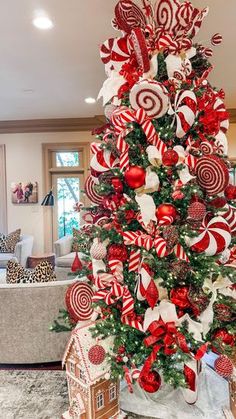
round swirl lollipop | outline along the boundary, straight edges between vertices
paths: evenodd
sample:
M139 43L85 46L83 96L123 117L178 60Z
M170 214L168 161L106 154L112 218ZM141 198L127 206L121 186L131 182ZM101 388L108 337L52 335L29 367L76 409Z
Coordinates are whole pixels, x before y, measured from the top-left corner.
M222 252L230 245L231 241L231 237L230 228L227 222L222 216L214 217L209 221L208 215L204 219L199 231L199 236L189 239L187 244L191 247L192 250L198 253L203 253L204 251L207 256L212 256L218 254Z
M155 81L149 80L143 80L134 85L130 92L130 102L133 109L136 110L140 108L144 109L150 118L159 118L166 114L169 106L169 100L168 93L166 89L162 84Z
M214 155L208 155L202 157L197 160L196 167L196 173L198 184L204 189L205 189L208 195L215 195L219 193L224 191L229 182L229 172L227 167L223 160L218 157Z
M103 200L103 197L96 192L95 187L96 184L92 176L88 176L85 183L85 192L87 196L91 201L92 202L96 204L101 204Z
M213 147L210 142L206 141L203 141L200 145L200 149L204 155L208 155L213 153Z
M142 27L140 28L145 29L146 23L146 19L144 14L140 8L130 0L123 0L119 1L115 8L115 21L116 27L124 31L129 34L130 34L132 29L138 27Z
M91 317L93 312L92 303L93 291L90 285L85 282L76 282L69 287L66 292L65 301L67 309L72 320L76 322L80 321L89 320Z
M157 0L155 10L155 15L158 26L163 28L168 32L172 34L173 30L177 23L177 13L179 5L179 4L180 3L175 0Z

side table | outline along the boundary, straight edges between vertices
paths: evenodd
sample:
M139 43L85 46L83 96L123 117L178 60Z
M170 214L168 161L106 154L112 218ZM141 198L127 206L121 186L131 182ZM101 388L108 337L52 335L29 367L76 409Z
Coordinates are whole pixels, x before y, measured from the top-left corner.
M43 261L48 261L52 266L54 270L55 266L55 254L53 253L46 253L48 254L43 254L39 255L29 256L27 260L27 267L30 269L34 269L39 263Z

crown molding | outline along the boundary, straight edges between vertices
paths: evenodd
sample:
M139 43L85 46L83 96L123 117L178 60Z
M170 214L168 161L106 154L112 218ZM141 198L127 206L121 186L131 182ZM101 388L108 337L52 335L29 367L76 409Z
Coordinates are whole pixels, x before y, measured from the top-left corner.
M61 132L84 131L89 131L100 126L106 122L104 115L97 115L93 117L81 118L68 118L46 119L17 120L0 121L0 134L13 133L30 133L53 132Z
M46 119L17 120L0 121L0 134L23 133L31 133L54 132L62 132L85 131L89 131L100 126L106 122L104 115L95 115L94 117L80 118L68 118ZM230 123L236 123L236 108L232 108L228 110L230 117Z

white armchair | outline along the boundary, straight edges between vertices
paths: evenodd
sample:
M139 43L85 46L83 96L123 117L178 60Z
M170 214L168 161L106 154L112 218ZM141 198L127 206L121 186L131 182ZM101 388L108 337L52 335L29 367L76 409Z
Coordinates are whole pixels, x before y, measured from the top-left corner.
M34 240L33 236L27 235L22 235L20 240L16 245L14 253L0 253L0 268L5 268L9 260L14 259L18 261L23 267L25 267L27 262L27 258L32 255L33 245Z
M56 257L56 267L61 268L71 268L71 266L75 257L75 252L72 252L72 249L73 237L69 235L66 236L58 240L54 243L54 250Z

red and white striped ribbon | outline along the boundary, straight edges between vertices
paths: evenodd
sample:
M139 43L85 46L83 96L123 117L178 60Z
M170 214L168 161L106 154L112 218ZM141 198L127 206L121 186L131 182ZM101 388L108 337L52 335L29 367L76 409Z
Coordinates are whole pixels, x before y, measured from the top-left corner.
M181 260L185 261L189 263L190 261L184 249L181 244L177 244L174 248L174 252L177 258Z
M129 258L129 271L132 272L137 272L139 271L140 263L140 257L141 253L140 249L136 249L138 250L131 250Z

